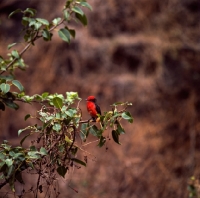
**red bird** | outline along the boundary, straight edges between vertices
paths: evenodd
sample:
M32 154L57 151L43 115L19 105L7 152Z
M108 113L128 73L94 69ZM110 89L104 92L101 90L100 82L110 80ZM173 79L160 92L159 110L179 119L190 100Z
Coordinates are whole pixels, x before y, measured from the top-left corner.
M86 99L87 103L87 109L93 120L94 121L96 121L97 117L98 117L97 114L101 115L101 110L99 106L98 106L96 102L97 102L96 98L94 96L90 96Z

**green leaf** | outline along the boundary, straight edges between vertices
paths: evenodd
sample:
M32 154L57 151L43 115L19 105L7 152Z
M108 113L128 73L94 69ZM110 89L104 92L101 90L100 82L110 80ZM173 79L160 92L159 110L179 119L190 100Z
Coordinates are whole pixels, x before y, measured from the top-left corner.
M13 157L14 157L15 153L12 149L9 153L10 156Z
M70 41L70 32L65 28L63 28L59 30L58 33L61 39L69 43Z
M8 141L6 139L5 141L4 139L3 144L0 145L6 150L9 151L11 147L12 146L8 145Z
M42 96L38 94L34 94L36 95L33 95L33 98L40 101L42 100Z
M23 59L21 58L17 60L18 65L22 68L19 69L24 69L26 66Z
M76 158L72 158L71 160L75 162L84 166L86 166L86 163Z
M32 159L37 159L41 158L38 152L36 151L30 151L29 153L28 151L29 158Z
M14 166L12 164L10 167L9 165L9 169L8 167L6 178L8 178L12 175L14 171ZM15 175L13 175L13 176L14 176ZM10 181L9 182L10 184Z
M26 138L30 136L32 134L28 133L30 134L25 135L20 142L21 147ZM18 133L19 135L19 130Z
M44 25L47 25L48 27L49 23L46 19L40 18L36 18L37 21Z
M36 147L33 145L34 146L30 146L30 151L37 151Z
M66 119L67 117L68 116L64 113L66 112L61 112L60 115L62 120Z
M39 29L42 25L42 23L34 21L33 21L29 23L29 26L34 26L36 30L40 30Z
M62 99L58 97L54 97L53 100L53 102L54 106L60 109L62 108L63 104L63 103Z
M70 6L73 2L73 0L67 0L65 6L65 8L70 8Z
M11 108L16 110L19 109L19 105L13 102L13 100L9 99L5 99L3 100L6 105Z
M101 136L99 140L99 142L98 146L101 147L105 144L106 140L106 138L102 136Z
M118 121L117 122L117 132L120 134L125 134L125 130L124 129Z
M18 130L18 136L24 131L28 129L26 128Z
M68 29L68 31L69 31L71 36L72 36L74 39L76 34L75 30L71 29Z
M63 106L61 110L63 112L65 112L67 108L66 106Z
M29 103L30 102L34 99L34 96L30 96L24 95L26 96L21 95L23 96L20 98L22 98L27 102Z
M112 135L113 139L116 143L121 145L119 141L119 136L116 130L112 130Z
M76 109L67 109L69 110L65 111L66 115L68 115L70 117L74 117L76 115L77 111Z
M59 166L57 169L58 174L64 178L66 173L67 173L68 168L63 166Z
M0 63L3 62L4 62L4 60L2 56L0 56Z
M57 112L55 118L57 119L61 119L61 113L59 112L58 114Z
M100 130L95 126L97 125L94 125L91 127L89 132L93 135L97 137L101 137L102 133L102 130Z
M59 25L58 24L61 20L61 18L56 18L51 22L55 25Z
M36 30L40 30L39 29L42 25L43 24L35 20L33 20L29 23L29 27L34 26Z
M77 127L78 127L80 121L80 117L75 116L73 120L73 124Z
M69 137L65 135L65 141L71 144L73 141L69 139Z
M27 114L24 118L25 121L32 116L29 114Z
M23 26L25 26L29 25L30 21L31 22L29 17L22 17L22 21L21 22Z
M0 101L0 110L5 111L5 107L4 103Z
M86 7L92 11L92 9L91 5L86 2L80 2L81 6L82 6Z
M43 155L47 155L48 154L47 150L43 147L40 148L40 153Z
M80 99L77 92L66 92L67 97L67 101L71 103L71 105L74 101L74 100L78 99L76 100L80 100Z
M70 15L68 11L66 10L63 11L63 12L65 20L67 20L68 21L70 17Z
M133 123L133 119L130 113L128 112L123 112L122 114L122 118L124 118L124 119L129 121L127 122Z
M55 125L54 123L53 130L54 130L58 132L61 130L61 125L57 123Z
M25 160L25 156L24 153L22 153L17 150L14 152L15 151L10 151L9 154L12 158L12 159L16 160L23 161Z
M5 83L2 83L0 86L1 91L4 93L5 93L9 92L10 88L10 85Z
M24 40L27 42L31 41L31 36L27 34L24 35Z
M15 176L14 175L9 179L9 184L10 188L14 194L15 192ZM12 168L13 169L14 169L13 165ZM11 169L11 168L10 167L10 169Z
M21 83L17 80L13 80L12 83L14 85L18 88L21 92L24 91L24 88Z
M32 18L37 12L35 9L32 8L28 8L22 12L27 13L29 13Z
M17 44L18 43L11 43L13 44L9 44L7 47L8 50L13 47L13 46Z
M13 160L11 159L6 159L5 162L8 167L12 166L13 164Z
M42 92L42 99L46 99L49 94L48 92L44 92L43 94Z
M42 32L43 39L46 41L50 41L53 35L53 34L46 29L45 28Z
M5 178L4 174L1 174L0 176L0 180L5 179Z
M9 14L8 18L9 18L15 14L21 12L23 10L20 9L18 9L14 11Z
M20 58L19 53L15 50L14 49L11 53L14 58L19 59Z
M80 8L76 6L72 8L72 12L73 11L76 13L80 14L82 17L84 14L84 13L81 8Z
M75 16L85 27L87 24L87 18L85 14L83 15L78 14L80 13L76 13Z
M32 21L28 20L30 23L29 22L29 27L33 26L37 26L34 24L38 23L40 22L38 22L34 19L30 20ZM42 25L41 22L40 24Z
M9 81L13 80L13 76L9 75L10 76L0 76L0 79L6 79L4 80Z
M0 65L0 70L2 71L6 71L7 70L6 65L2 65L1 67Z
M85 142L87 137L89 133L89 123L84 123L81 125L80 136L83 142Z
M6 153L2 153L2 150L0 153L0 161L1 159L0 165L0 169L2 167L4 163L1 162L3 161L4 162L5 157L7 154Z

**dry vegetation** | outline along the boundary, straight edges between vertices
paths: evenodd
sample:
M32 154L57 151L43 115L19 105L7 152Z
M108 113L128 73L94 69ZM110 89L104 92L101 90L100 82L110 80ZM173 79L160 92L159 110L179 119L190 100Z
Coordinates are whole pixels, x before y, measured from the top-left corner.
M200 164L200 149L199 145L200 131L200 20L200 2L196 0L170 0L166 1L154 0L109 0L105 1L97 0L89 0L93 7L93 12L87 13L89 24L86 28L72 24L77 30L76 39L69 45L62 42L56 34L51 43L37 42L24 57L29 66L26 73L19 71L19 74L28 94L41 93L45 91L52 93L56 92L63 93L67 91L77 91L82 99L91 94L96 95L103 111L109 108L110 104L117 101L129 101L133 103L131 111L135 119L133 125L124 125L128 133L121 138L122 146L115 145L111 140L108 144L108 151L104 148L98 149L95 143L85 149L95 156L88 154L88 166L70 173L66 180L60 180L60 191L69 197L88 197L93 198L100 197L105 198L109 197L138 198L155 198L159 197L166 198L188 198L187 186L189 177L193 175L199 180ZM5 0L0 3L0 18L1 22L0 29L0 54L5 54L6 46L14 41L21 42L20 31L20 21L7 20L7 15L16 8L32 7L38 9L38 15L50 19L59 15L59 11L62 7L62 0L55 4L54 1L42 0L23 1L17 0L9 1ZM35 106L22 105L21 109L16 113L11 110L0 112L1 120L5 120L0 125L1 139L10 139L17 134L17 130L28 124L23 122L23 117L28 113L37 111ZM85 118L88 118L83 101L81 105ZM68 186L78 189L78 194Z

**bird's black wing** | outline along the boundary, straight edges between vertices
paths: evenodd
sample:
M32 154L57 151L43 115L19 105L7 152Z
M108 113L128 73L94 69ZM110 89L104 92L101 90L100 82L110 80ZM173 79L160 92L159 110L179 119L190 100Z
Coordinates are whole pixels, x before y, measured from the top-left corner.
M96 104L94 105L96 105L96 109L97 113L101 115L101 111L100 107Z

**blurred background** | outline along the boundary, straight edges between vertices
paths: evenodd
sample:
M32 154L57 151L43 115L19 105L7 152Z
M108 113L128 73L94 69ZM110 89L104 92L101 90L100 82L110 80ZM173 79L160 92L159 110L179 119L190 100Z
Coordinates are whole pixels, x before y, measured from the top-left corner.
M94 95L98 98L98 102L103 112L111 109L110 105L118 101L128 101L134 105L128 109L134 117L134 124L123 123L127 134L120 136L121 146L115 144L112 140L107 143L108 150L104 147L99 149L94 142L85 149L93 155L88 155L88 167L72 171L68 174L66 178L59 181L59 190L63 193L63 197L80 198L114 197L119 198L185 198L189 196L188 185L189 179L193 174L199 182L200 162L200 31L200 0L194 0L108 0L104 1L98 0L87 0L93 6L93 12L85 10L88 20L88 26L84 27L70 22L69 27L76 29L76 37L69 45L61 40L55 31L52 42L38 41L23 57L29 66L25 72L17 71L16 75L25 87L27 95L40 94L44 92L65 94L66 90L78 92L79 96L84 99L89 95ZM24 46L21 30L20 14L8 19L9 13L18 8L24 9L28 7L38 9L37 17L44 18L51 20L60 15L65 1L35 0L0 0L0 54L5 56L7 52L7 45L14 42L20 42L16 48L21 50ZM4 112L0 112L0 140L7 139L18 145L17 131L28 125L30 121L24 121L24 116L29 112L35 113L38 109L35 105L20 104L20 109L16 112L8 109ZM83 119L89 119L83 99L81 106L83 113ZM78 190L77 194L72 188Z

